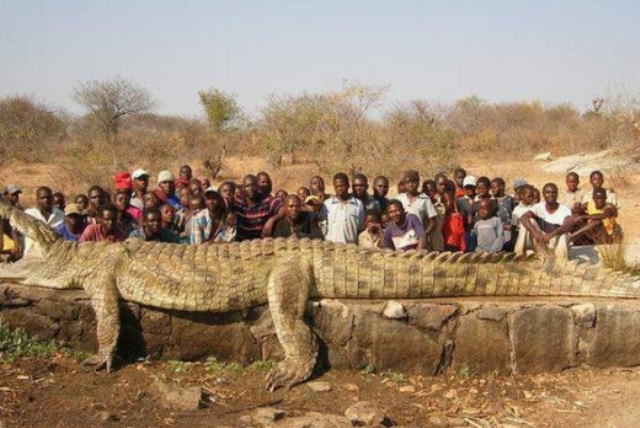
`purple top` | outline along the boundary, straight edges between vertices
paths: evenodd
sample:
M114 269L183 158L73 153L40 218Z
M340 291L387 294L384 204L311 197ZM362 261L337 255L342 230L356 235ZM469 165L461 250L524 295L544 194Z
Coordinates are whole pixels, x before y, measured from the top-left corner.
M424 238L425 234L423 226L418 217L413 214L406 214L404 225L398 226L392 220L388 223L384 231L384 244L385 248L389 248L397 250L406 251L414 249L418 246L420 239Z

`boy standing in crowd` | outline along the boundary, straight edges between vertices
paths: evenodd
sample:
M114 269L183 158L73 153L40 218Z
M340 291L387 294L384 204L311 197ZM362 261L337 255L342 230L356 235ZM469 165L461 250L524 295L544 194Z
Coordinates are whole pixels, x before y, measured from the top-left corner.
M579 187L580 180L578 174L574 172L569 172L566 176L565 182L566 188L560 199L560 203L568 207L574 215L580 214L582 210L582 202L584 198L584 192Z
M337 243L356 243L358 234L362 229L364 225L365 210L361 201L353 196L349 194L349 179L345 173L338 173L333 177L334 195L325 201L320 216L321 221L326 221L326 228L325 239Z

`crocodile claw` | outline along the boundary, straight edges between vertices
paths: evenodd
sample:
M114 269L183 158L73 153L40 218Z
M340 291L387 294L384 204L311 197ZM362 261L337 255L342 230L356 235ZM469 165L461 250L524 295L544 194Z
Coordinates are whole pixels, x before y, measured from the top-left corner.
M111 373L112 367L112 359L108 357L100 356L98 353L84 360L81 364L84 366L94 366L94 370L97 372L105 368L107 373Z
M286 360L280 363L267 374L267 383L266 388L269 392L273 392L277 389L282 388L289 390L298 384L304 381L310 376L315 364L315 356L307 361L302 361L298 360L294 361Z

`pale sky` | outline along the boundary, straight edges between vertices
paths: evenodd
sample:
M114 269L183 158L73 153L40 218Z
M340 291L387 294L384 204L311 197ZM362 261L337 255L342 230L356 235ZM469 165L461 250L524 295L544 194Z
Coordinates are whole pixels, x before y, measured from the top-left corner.
M537 100L549 103L568 102L583 110L591 99L608 91L625 90L633 96L640 96L640 1L536 0L419 1L415 0L283 0L279 1L155 0L0 0L0 95L29 94L48 104L79 112L69 96L75 84L84 80L109 78L117 74L148 88L157 102L159 113L193 116L201 113L196 91L213 87L235 94L250 113L262 106L269 95L327 91L339 88L345 80L374 85L391 85L388 101L419 99L448 102L474 94L489 101Z

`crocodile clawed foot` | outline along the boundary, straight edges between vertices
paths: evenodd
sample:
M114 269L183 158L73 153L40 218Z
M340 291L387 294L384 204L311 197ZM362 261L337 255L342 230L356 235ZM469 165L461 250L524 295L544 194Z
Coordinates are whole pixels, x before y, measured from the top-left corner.
M112 367L112 358L106 357L96 354L84 360L82 363L83 366L93 366L96 372L106 368L106 373L111 373Z
M267 378L267 385L266 387L269 392L273 392L277 389L282 387L288 390L307 379L310 375L315 365L315 356L307 360L285 361L282 362L268 373Z

